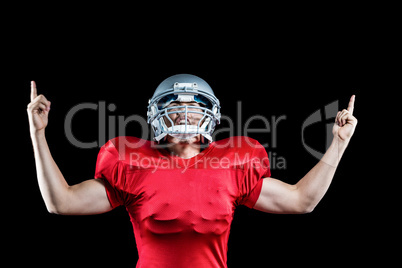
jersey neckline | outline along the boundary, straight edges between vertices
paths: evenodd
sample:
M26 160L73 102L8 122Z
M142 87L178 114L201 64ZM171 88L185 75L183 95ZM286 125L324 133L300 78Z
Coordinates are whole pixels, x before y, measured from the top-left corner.
M213 150L214 146L214 142L210 144L209 145L209 146L203 150L198 154L188 159L180 157L171 153L171 152L164 148L157 148L158 151L165 157L166 157L172 161L175 161L177 165L184 168L188 168L194 165L198 162L200 161L208 154Z

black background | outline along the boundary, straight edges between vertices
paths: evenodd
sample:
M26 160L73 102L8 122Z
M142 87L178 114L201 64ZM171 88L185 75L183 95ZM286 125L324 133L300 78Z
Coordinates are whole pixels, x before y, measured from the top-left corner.
M255 267L297 265L359 264L388 259L380 250L384 248L383 238L387 230L379 227L376 222L386 220L378 194L382 187L373 175L381 167L378 163L378 140L373 129L373 108L381 103L379 96L393 90L387 83L397 72L389 66L393 63L393 37L386 25L379 25L375 17L354 19L349 13L347 23L335 15L332 22L321 24L324 15L317 20L304 18L290 22L287 18L272 20L268 14L261 14L250 19L236 17L209 28L203 20L194 25L183 20L167 27L162 21L152 25L152 19L143 20L127 13L124 18L111 19L103 13L93 18L86 15L96 13L89 10L64 15L58 20L59 12L54 12L47 18L34 14L22 13L23 25L18 25L17 18L11 22L19 27L7 31L3 78L5 82L3 92L8 92L3 101L10 105L4 112L11 119L2 130L4 145L10 157L4 169L12 168L14 178L7 178L3 184L6 227L12 239L7 241L11 259L17 264L38 264L44 267L52 267L64 264L80 267L89 266L135 267L137 255L131 224L124 207L105 214L89 216L62 216L48 214L42 200L35 176L35 168L25 107L29 103L30 81L35 79L39 94L44 94L52 103L46 135L53 157L70 185L93 177L98 148L80 149L70 144L64 133L64 118L72 107L82 102L115 104L117 109L106 116L129 116L135 114L145 117L148 100L159 83L168 76L180 73L189 73L202 77L211 85L221 102L222 114L236 118L238 100L242 106L242 125L250 117L257 114L267 117L285 115L287 119L280 122L277 128L277 146L266 150L286 160L286 169L273 168L272 177L294 184L307 173L318 161L304 149L301 139L301 126L308 116L337 99L341 109L346 108L351 95L356 94L355 115L360 122L338 168L332 184L324 198L312 213L304 215L271 215L241 207L236 210L229 241L228 267ZM81 141L93 141L98 139L98 112L87 110L79 113L74 119L74 133ZM324 152L327 120L305 129L306 141L312 147ZM249 133L262 143L271 143L272 133L265 134ZM127 126L127 135L139 136L142 132L133 124ZM228 137L224 132L218 138ZM261 127L257 121L253 127Z

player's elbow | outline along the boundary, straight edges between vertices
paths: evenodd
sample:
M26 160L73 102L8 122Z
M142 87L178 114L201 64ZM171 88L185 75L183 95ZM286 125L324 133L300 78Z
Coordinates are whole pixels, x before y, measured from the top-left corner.
M313 199L309 198L300 198L296 209L296 213L299 214L307 214L313 212L317 204Z
M301 214L305 214L312 213L314 211L315 207L315 205L308 205L310 206L305 206L302 211Z
M46 207L47 211L51 214L62 215L64 215L68 214L68 207L66 203L64 202L58 202L52 201L54 202L48 202L46 203Z
M294 209L288 212L290 214L307 214L313 212L313 211L315 207L316 206L298 206L294 208L292 208Z
M54 209L47 209L47 211L51 214L60 215L59 211L58 211Z
M289 212L286 213L293 214L307 214L313 212L313 211L315 207L316 206L299 205L296 206L292 208Z
M59 206L52 204L48 204L50 205L46 205L47 210L50 214L61 215L66 214L64 210L61 206Z
M61 214L59 209L55 206L50 205L46 205L46 210L47 208L48 213L53 214Z
M69 214L69 209L71 208L72 200L73 202L71 191L67 191L63 190L65 191L60 191L51 195L46 196L44 199L47 210L50 214L64 215ZM68 187L67 190L69 189Z

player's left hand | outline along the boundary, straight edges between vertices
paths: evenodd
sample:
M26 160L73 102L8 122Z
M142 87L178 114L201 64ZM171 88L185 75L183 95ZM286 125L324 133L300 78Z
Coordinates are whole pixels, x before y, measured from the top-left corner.
M344 142L348 142L352 136L355 130L358 121L357 120L353 115L355 99L355 95L353 95L350 99L347 109L338 112L335 121L332 132L333 132L334 138L338 138L338 140Z

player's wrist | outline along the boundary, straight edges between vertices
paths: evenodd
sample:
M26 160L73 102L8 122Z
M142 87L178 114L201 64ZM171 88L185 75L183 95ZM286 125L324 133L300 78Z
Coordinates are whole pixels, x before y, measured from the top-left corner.
M35 130L30 130L30 134L32 141L37 141L41 139L45 138L45 129L37 130L33 129Z
M337 152L339 159L338 159L339 161L341 157L345 151L349 143L349 139L347 140L343 140L338 137L334 137L332 142L330 146L330 147L332 150Z
M339 149L343 151L347 148L348 144L349 144L350 138L346 139L342 139L338 136L336 136L338 135L334 136L332 143L335 146Z

